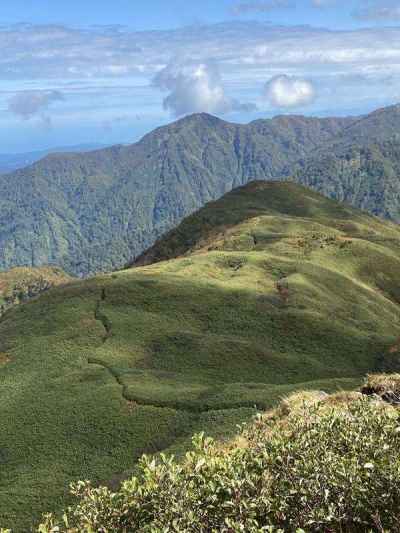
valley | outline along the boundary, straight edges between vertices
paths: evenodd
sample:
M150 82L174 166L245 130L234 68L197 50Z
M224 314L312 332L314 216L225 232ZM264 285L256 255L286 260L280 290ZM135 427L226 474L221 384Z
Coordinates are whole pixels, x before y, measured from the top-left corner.
M0 18L0 533L400 533L400 9L398 0L312 0L98 1L2 0Z

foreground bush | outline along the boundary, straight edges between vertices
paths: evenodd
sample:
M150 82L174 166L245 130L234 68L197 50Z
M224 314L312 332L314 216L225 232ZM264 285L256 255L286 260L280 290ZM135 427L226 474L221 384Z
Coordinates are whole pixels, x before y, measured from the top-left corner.
M362 388L362 393L369 395L377 395L385 401L394 405L400 405L400 374L396 373L397 374L374 374L368 375Z
M201 435L194 437L194 448L181 463L166 455L158 459L142 457L139 476L123 484L120 492L114 493L105 488L94 488L87 482L79 482L71 490L78 499L77 505L67 511L60 524L49 514L38 530L42 533L57 532L196 532L325 531L400 531L400 418L397 410L381 401L354 394L341 394L328 397L314 392L291 397L272 414L261 416L227 448Z

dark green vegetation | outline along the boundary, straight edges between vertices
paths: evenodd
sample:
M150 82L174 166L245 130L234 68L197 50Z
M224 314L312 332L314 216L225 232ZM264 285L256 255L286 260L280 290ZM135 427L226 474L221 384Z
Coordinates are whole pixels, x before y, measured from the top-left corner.
M303 184L337 199L363 208L378 216L388 218L400 223L400 143L395 141L388 141L363 147L356 145L342 147L333 153L329 148L307 161L305 167L295 173L295 178Z
M393 106L359 118L309 118L298 116L280 116L270 120L258 120L246 125L232 124L206 114L192 115L146 135L141 141L130 146L116 146L88 153L52 154L25 169L0 177L0 269L5 270L17 265L37 266L56 263L66 271L82 276L101 271L119 268L128 263L183 218L211 200L218 198L231 189L256 179L281 179L290 176L328 196L344 201L400 222L399 148L400 106Z
M316 119L300 117L279 117L275 119L256 121L247 126L228 123L206 114L198 114L186 118L148 134L138 143L128 146L117 146L83 154L53 154L27 168L0 178L0 270L16 265L58 264L68 272L83 275L121 267L153 243L156 238L175 225L185 216L235 187L257 178L266 179L287 174L292 163L303 158L324 139L329 139L349 123L350 119Z
M283 396L297 389L319 389L331 391L356 387L367 371L395 368L398 364L400 245L399 227L338 203L292 183L255 182L232 192L193 215L152 250L155 259L167 259L179 253L181 257L57 287L31 301L8 311L0 321L0 350L2 354L0 378L0 524L23 532L45 510L56 510L65 505L68 482L82 478L114 486L132 470L141 454L168 449L180 453L188 446L192 434L201 431L219 437L233 435L236 424L249 418L256 410L269 408Z
M137 476L123 484L119 492L111 492L104 487L94 488L87 482L76 483L72 488L78 503L67 511L60 523L53 516L47 516L40 533L77 533L94 531L207 533L318 532L324 531L349 533L384 532L398 533L400 529L400 410L377 399L371 400L358 393L339 393L329 396L320 392L302 392L290 396L275 410L259 417L244 429L239 437L228 445L222 446L201 434L193 439L194 448L178 463L171 457L163 455L158 461L148 457L142 458ZM394 379L399 382L399 374Z
M124 266L187 215L230 190L252 180L285 179L291 176L327 195L399 221L400 187L398 177L399 157L400 107L393 106L359 118L309 118L298 116L280 116L270 120L258 120L246 125L232 124L206 114L192 115L148 134L138 143L128 146L116 146L83 154L53 154L27 168L0 178L0 270L17 265L57 264L68 272L83 276L105 270L109 271Z

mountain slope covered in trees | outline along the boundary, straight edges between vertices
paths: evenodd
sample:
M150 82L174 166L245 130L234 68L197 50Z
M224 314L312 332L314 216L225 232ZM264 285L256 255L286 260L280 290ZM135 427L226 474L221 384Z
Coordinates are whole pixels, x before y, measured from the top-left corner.
M100 271L117 269L131 261L166 231L174 227L183 218L209 201L218 198L231 189L256 179L266 180L291 178L324 194L400 222L399 138L400 132L400 106L392 106L359 118L309 118L298 116L280 116L270 120L258 120L246 125L232 124L206 114L192 115L150 133L137 143L129 146L118 146L81 154L53 154L25 169L0 177L0 269L5 270L17 265L39 266L45 264L57 264L68 272L83 276Z
M344 144L334 147L328 146L311 157L294 174L294 179L304 185L312 188L340 201L350 203L381 217L387 218L400 223L400 142L393 139L365 145L357 144Z
M36 266L46 264L57 264L70 273L85 275L101 270L111 270L122 266L154 242L155 238L177 224L183 217L235 187L254 179L268 179L288 174L294 162L301 160L322 141L332 138L354 119L317 119L301 117L280 117L270 120L259 120L247 125L231 124L206 114L198 114L186 118L148 134L138 143L128 146L117 146L82 154L59 154L51 155L25 169L0 177L0 269L7 269L17 265Z
M236 424L250 418L256 410L271 407L280 397L298 389L336 390L356 387L367 372L399 369L400 290L400 228L290 182L253 182L231 192L188 218L142 259L143 266L81 280L48 290L37 298L8 310L0 320L0 462L0 525L25 533L43 511L60 510L67 502L68 483L81 478L118 488L118 481L131 474L141 454L168 450L180 453L189 446L192 433L203 431L225 439L235 431Z

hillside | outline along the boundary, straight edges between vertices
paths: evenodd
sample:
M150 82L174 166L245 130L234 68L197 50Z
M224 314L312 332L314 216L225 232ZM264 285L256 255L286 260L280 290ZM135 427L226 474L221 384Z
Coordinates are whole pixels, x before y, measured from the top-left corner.
M0 177L0 269L5 270L17 265L38 266L45 264L57 264L68 272L80 276L120 268L130 262L186 216L232 189L253 180L285 179L289 177L324 194L400 222L399 150L400 106L391 106L362 117L348 118L310 118L299 116L279 116L269 120L257 120L246 125L233 124L206 114L191 115L150 133L137 143L127 146L116 146L86 153L52 154L24 169Z
M400 224L400 143L395 141L388 141L383 143L377 143L365 146L353 145L345 146L335 151L327 148L308 160L302 169L295 172L294 179L299 182L335 199L356 205L378 216L390 219Z
M0 316L11 306L24 302L38 295L54 286L65 284L71 281L71 277L63 272L59 267L42 267L38 268L16 267L6 272L0 272Z
M0 461L0 524L22 533L47 510L60 510L65 504L69 481L84 479L116 487L119 481L132 472L141 453L165 450L180 453L190 445L191 435L202 430L213 436L229 438L236 430L236 424L250 418L257 409L268 409L281 397L299 389L334 390L355 388L367 372L399 369L398 337L400 318L398 279L400 274L400 229L395 225L378 219L292 183L256 182L235 190L186 219L178 229L161 240L144 263L158 259L169 260L96 277L51 289L32 301L9 310L0 321L0 351L3 357L0 378Z
M358 143L364 145L368 145L381 142L385 140L400 140L399 126L400 120L400 104L397 104L376 110L369 114L359 117L345 126L343 130L331 140L328 144L337 145L341 145Z
M128 146L117 146L82 154L52 154L27 168L0 177L0 269L5 270L17 265L36 266L56 263L66 271L80 276L121 267L138 255L167 230L173 227L183 218L209 201L218 198L233 188L255 179L266 179L288 175L294 163L303 159L321 143L334 137L346 126L352 123L353 119L320 119L295 116L256 121L247 125L232 124L206 114L196 114L149 133L138 143Z

